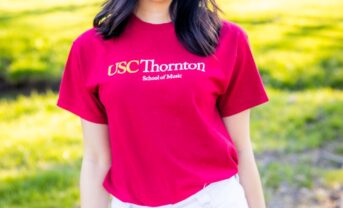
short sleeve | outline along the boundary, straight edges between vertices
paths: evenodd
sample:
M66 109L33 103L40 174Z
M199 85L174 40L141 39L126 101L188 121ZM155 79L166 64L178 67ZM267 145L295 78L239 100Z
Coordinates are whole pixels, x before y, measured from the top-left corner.
M238 30L237 43L237 47L236 56L232 71L229 80L227 87L224 93L218 96L217 104L219 112L222 117L229 116L269 101L269 98L267 94L261 77L253 56L250 46L247 34L243 29Z
M75 41L71 45L69 52L67 60L65 64L59 88L59 91L57 101L57 106L74 114L82 118L95 123L106 124L107 122L107 118L104 107L100 101L97 92L93 90L87 89L85 83L82 71L82 67L80 67L79 48Z

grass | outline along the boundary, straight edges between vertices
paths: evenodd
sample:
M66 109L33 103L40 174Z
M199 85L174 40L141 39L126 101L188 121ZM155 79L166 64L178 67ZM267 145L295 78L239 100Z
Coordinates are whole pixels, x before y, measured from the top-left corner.
M60 78L60 74L64 64L72 37L74 37L84 29L91 26L91 21L89 18L100 8L99 1L89 0L85 2L75 0L54 2L30 1L30 5L22 1L13 1L5 0L0 3L0 28L3 28L0 33L0 75L9 83L15 84L18 83L43 82L57 82Z
M335 0L324 3L320 0L290 1L280 0L276 1L264 0L255 1L245 0L241 1L225 0L218 1L225 12L223 18L236 22L247 30L256 57L256 61L267 84L273 87L285 89L301 89L323 87L343 88L343 45L338 43L343 41L343 16L340 11L343 7L343 1ZM28 4L18 0L14 1L4 0L0 5L0 28L4 28L0 31L0 75L7 83L48 82L56 82L60 79L60 75L67 53L68 48L73 38L91 26L92 20L95 15L100 9L102 1L88 0L84 2L76 0L44 3L38 0L32 1Z
M18 95L18 97L10 99L2 98L0 103L0 142L2 147L0 150L0 207L76 207L79 195L78 184L80 161L82 155L81 132L79 123L79 119L70 114L62 112L55 107L56 94L51 91L45 94L39 94L34 92L29 96Z
M318 0L307 0L299 2L294 0L288 1L283 0L273 1L264 0L254 1L244 0L246 1L227 1L227 4L221 1L226 14L225 18L229 19L243 26L248 32L253 50L257 54L256 60L264 76L264 80L273 87L291 89L302 89L328 86L342 89L343 70L343 48L342 44L336 44L343 41L343 16L341 12L343 6L343 2L335 0L323 2Z
M326 179L326 183L327 183L333 186L339 186L343 184L343 171L342 169L338 170L336 169L334 170L330 170L326 171L325 175L324 176L325 181Z
M262 111L252 115L252 120L257 120L258 122L252 124L252 128L256 130L251 133L254 140L254 145L257 152L276 150L287 152L299 152L308 149L320 147L327 142L338 140L342 140L343 131L342 124L343 100L343 92L340 90L334 90L330 88L324 88L315 90L306 90L295 92L290 92L282 90L272 89L267 90L271 95L271 99L268 105L264 106Z

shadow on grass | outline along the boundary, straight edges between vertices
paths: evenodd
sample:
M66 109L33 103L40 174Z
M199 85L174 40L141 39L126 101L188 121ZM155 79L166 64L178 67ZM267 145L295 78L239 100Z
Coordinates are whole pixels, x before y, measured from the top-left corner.
M4 81L0 85L0 99L4 99L12 101L17 99L19 95L29 96L33 91L44 94L48 91L58 92L60 83L60 80L49 80L45 81L41 81L28 84L29 83L22 83L10 84Z

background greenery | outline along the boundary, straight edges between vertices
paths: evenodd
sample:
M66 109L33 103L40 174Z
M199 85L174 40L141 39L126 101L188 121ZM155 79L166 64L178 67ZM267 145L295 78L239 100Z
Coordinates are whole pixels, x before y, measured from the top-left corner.
M339 202L339 192L343 190L343 145L342 141L343 129L343 12L343 2L338 0L325 1L315 0L296 1L292 0L254 0L218 0L220 7L225 11L224 18L237 23L246 29L258 65L271 100L268 104L252 109L251 135L269 207L336 207ZM102 1L88 0L32 1L14 0L1 0L0 5L0 86L7 86L0 90L0 207L16 208L21 207L77 207L79 203L78 180L82 154L81 126L77 117L56 107L57 92L52 87L42 92L35 90L24 93L23 88L16 90L19 86L31 86L37 83L58 84L72 39L91 26L93 18L100 9Z

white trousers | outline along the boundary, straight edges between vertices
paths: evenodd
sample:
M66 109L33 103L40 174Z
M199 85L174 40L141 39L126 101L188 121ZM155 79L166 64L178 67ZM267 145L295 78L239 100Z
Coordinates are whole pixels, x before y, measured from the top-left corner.
M243 188L239 182L238 174L237 174L229 178L211 183L204 187L199 191L183 200L173 204L169 204L160 206L144 206L126 202L120 200L112 195L111 194L112 198L110 208L248 208L247 202Z

